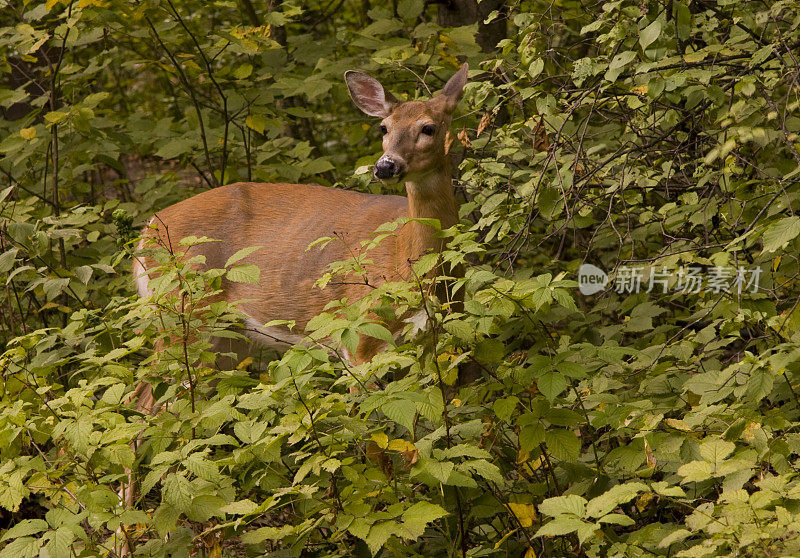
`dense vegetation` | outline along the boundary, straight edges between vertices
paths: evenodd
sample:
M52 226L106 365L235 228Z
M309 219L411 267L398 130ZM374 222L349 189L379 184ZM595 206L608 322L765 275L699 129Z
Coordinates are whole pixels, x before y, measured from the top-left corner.
M800 17L792 0L548 1L357 1L9 0L0 3L0 337L5 348L0 360L0 558L114 556L126 540L141 556L687 556L797 556L800 552L800 309L798 248L800 244ZM218 290L222 276L257 281L257 271L232 261L228 270L195 271L175 254L160 251L164 279L153 300L138 301L131 281L131 259L139 229L154 211L209 188L240 180L310 182L378 193L368 168L380 152L380 133L350 103L341 74L355 68L374 74L401 99L428 98L466 59L471 77L454 122L451 147L462 219L441 259L464 264L463 307L436 304L417 283L384 285L358 306L334 306L309 325L310 346L219 370L208 348L212 334L235 335L236 305L217 304L190 311L174 289L202 298ZM408 334L368 364L353 368L337 355L365 335L387 337L364 311L377 303L385 315L425 307L431 328ZM137 411L129 396L141 379L150 379L167 411L150 417ZM597 294L580 294L576 270L585 262L609 272L611 282ZM129 467L140 481L134 507L121 505L117 490ZM170 335L181 341L162 354L153 354L157 340ZM324 281L360 270L351 262L336 267ZM431 256L417 263L420 278L437 263ZM478 379L457 382L459 370L479 370Z

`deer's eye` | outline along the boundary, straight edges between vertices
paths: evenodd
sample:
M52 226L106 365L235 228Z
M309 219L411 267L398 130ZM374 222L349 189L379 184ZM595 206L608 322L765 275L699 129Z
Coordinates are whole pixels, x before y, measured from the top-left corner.
M431 136L435 135L436 129L435 125L431 124L427 124L422 127L421 132L426 135Z
M380 125L380 131L382 135L384 135L388 133L388 130L386 126L384 125Z

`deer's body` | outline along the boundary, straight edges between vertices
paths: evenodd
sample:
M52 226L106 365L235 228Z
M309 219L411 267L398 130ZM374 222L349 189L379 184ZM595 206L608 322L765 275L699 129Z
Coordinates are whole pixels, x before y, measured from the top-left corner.
M162 244L168 245L191 235L225 240L196 246L188 253L205 255L207 268L222 268L231 255L244 248L260 244L264 247L239 262L254 264L261 270L259 284L224 281L222 298L230 301L245 300L240 308L247 318L245 332L255 344L280 350L302 341L302 332L307 322L321 311L328 302L344 298L354 302L364 296L371 287L358 281L329 283L324 289L315 287L315 281L324 274L331 262L345 260L362 251L361 242L370 238L380 225L399 218L413 216L439 219L446 227L456 222L455 199L442 212L414 197L367 194L315 185L236 183L205 192L163 210L152 220L147 235L159 234ZM410 221L367 253L367 257L376 264L366 268L366 281L374 287L388 280L409 279L409 265L427 251L439 247L430 227ZM138 288L141 296L148 295L147 278L143 273L151 262L141 260L136 266ZM262 328L266 322L287 318L296 322L294 333L284 328ZM307 249L310 244L321 237L337 238L324 247ZM360 216L355 224L352 218L353 214ZM304 213L297 208L313 209ZM358 354L359 360L369 355Z

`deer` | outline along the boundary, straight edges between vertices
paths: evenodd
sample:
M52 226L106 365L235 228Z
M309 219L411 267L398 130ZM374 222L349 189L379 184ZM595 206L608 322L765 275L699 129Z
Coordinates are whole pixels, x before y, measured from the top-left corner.
M458 223L458 210L445 145L452 114L462 95L469 71L466 62L446 83L441 93L426 101L400 102L375 79L364 73L350 69L344 76L353 103L366 115L380 118L383 152L374 165L373 176L386 185L404 182L407 196L372 194L310 184L240 182L205 191L156 213L145 228L140 246L150 237L158 236L164 244L189 236L204 236L221 241L193 247L206 258L206 268L222 267L229 256L249 246L265 246L242 260L260 268L260 284L223 282L221 298L229 302L244 300L239 308L244 318L244 331L254 345L284 351L305 338L283 327L262 327L273 320L292 320L301 332L310 319L319 314L331 300L360 300L372 286L391 280L409 280L412 264L428 251L440 251L444 245L433 227L413 219L437 219L444 230ZM368 254L374 264L362 283L330 284L321 290L313 286L333 262L349 259L348 247L370 238L379 226L401 218L410 218L394 236L385 239ZM134 260L134 275L139 296L149 297L147 257ZM367 362L381 348L380 343L363 340L352 357L355 362ZM306 249L318 238L334 236L343 241L329 243L320 251Z
M374 286L390 280L411 280L413 263L429 251L441 251L444 243L434 227L414 219L437 219L444 230L458 223L459 219L446 145L452 114L462 96L468 73L466 62L445 84L441 92L426 101L400 101L371 76L351 69L343 75L353 103L367 116L380 118L383 152L372 168L374 177L385 184L405 183L406 196L371 194L311 184L237 182L203 192L156 213L145 227L138 248L140 253L148 241L156 240L165 245L189 236L205 236L219 241L191 247L205 257L206 268L222 268L230 256L247 247L263 246L240 261L257 266L261 272L259 284L223 281L220 299L230 302L240 301L245 333L253 345L284 352L293 345L305 341L303 336L285 327L263 327L273 320L292 320L300 330L331 301L345 299L352 302L361 299ZM315 284L333 262L349 259L348 247L369 239L381 225L408 217L394 235L383 239L368 255L373 264L367 271L367 281L330 284L319 290ZM155 266L151 258L136 256L132 267L139 297L150 297L149 270ZM131 395L141 413L158 413L150 384L141 382ZM347 356L355 363L368 362L382 347L383 342L369 337L360 340L356 354ZM120 497L129 508L134 504L134 484L130 471L127 485L121 488ZM344 242L330 242L321 250L306 250L318 238L335 236ZM396 333L400 324L390 324L387 329Z

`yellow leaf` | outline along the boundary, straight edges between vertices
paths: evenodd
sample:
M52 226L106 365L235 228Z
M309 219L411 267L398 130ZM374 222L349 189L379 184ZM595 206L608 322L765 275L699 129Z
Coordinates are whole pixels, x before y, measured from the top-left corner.
M251 357L246 357L245 359L240 362L237 366L237 370L242 370L246 368L253 362L253 358Z
M761 426L760 423L754 422L750 422L745 429L743 433L744 440L751 441L755 438L755 432L753 431L760 429Z
M23 139L30 140L36 137L36 130L33 126L29 128L25 128L20 130L20 134Z
M454 398L453 400L452 398L451 404L455 407L460 407L462 403L460 399L456 398Z
M382 449L387 449L389 440L387 435L383 432L377 432L371 434L371 439Z
M522 527L530 527L535 519L537 518L536 510L535 506L531 504L509 503L508 507L517 518Z
M263 133L266 125L266 119L263 115L259 114L251 114L247 116L245 123L248 127L254 130L259 133Z
M636 501L636 506L639 512L642 513L648 507L650 503L657 499L657 495L651 492L647 492L642 494Z
M60 111L52 111L45 114L44 118L51 124L56 124L64 120L68 115L67 113Z
M536 558L536 554L533 548L531 547L529 547L524 556L524 558Z
M646 458L647 463L648 467L654 468L657 464L657 461L655 455L646 439L644 441L644 446Z
M693 63L702 61L706 57L708 53L707 51L699 51L697 52L692 52L685 55L684 58L685 62L689 63Z
M518 530L519 529L513 529L504 535L494 546L495 549L499 549L506 540Z
M541 468L545 463L544 455L540 455L535 461L531 463L527 463L528 468L533 471L535 471Z
M59 0L47 0L46 3L46 10L49 11L57 4L59 3Z
M417 449L414 444L406 440L402 439L395 439L390 441L386 447L386 449L394 451L402 452L407 451L413 451Z

